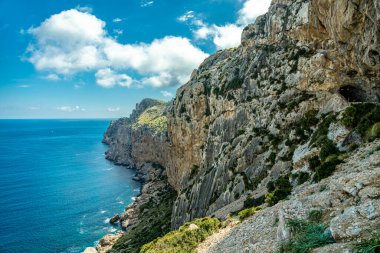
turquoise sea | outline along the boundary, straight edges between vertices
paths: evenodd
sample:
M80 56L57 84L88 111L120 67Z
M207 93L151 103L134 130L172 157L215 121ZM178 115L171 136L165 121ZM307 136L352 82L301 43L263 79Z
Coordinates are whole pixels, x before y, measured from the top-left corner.
M110 120L0 120L0 252L81 252L85 247L94 245L103 235L119 229L108 224L108 218L115 213L121 213L139 192L140 184L132 180L134 172L123 167L114 165L105 159L104 153L108 147L101 143L102 137L109 124Z

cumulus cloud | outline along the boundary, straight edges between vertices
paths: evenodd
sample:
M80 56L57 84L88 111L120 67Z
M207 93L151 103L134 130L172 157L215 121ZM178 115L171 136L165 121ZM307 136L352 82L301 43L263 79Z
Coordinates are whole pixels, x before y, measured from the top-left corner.
M217 49L222 49L234 47L238 46L240 43L241 34L245 25L253 23L258 16L266 13L270 5L271 0L246 0L243 5L243 7L239 10L237 14L238 16L236 22L232 24L217 25L215 24L209 24L200 19L194 11L188 11L176 19L181 22L185 22L194 28L192 29L195 40L212 40Z
M127 75L118 73L130 70L140 73L140 79L136 83L146 84L158 87L172 85L178 85L187 81L193 69L197 67L208 55L193 45L188 38L168 36L155 40L149 44L145 43L129 44L121 44L107 34L105 30L105 23L90 13L85 13L72 9L52 16L46 20L39 26L28 29L28 33L34 36L36 40L28 49L30 55L29 60L37 70L51 72L52 75L73 75L78 72L89 71L95 71L98 84L104 87L112 87L116 85L129 87L134 81ZM116 34L122 31L115 30Z
M110 112L116 112L120 111L120 107L110 107L106 109Z
M271 0L248 0L244 2L242 9L239 10L237 23L244 26L248 24L253 23L258 16L266 13L267 12L271 2Z
M125 74L119 74L115 72L109 68L104 68L106 69L101 69L97 71L95 75L97 84L101 86L106 88L110 88L116 85L118 85L124 87L129 87L132 85L133 81L131 77Z
M217 49L222 49L235 47L240 44L240 39L243 28L234 24L228 24L224 26L210 25L204 24L194 31L193 31L195 39L206 39L211 38Z
M61 107L56 107L56 111L57 110L65 112L83 111L86 111L86 109L79 106L59 106Z
M173 97L173 94L171 92L165 91L161 91L161 94L165 97Z

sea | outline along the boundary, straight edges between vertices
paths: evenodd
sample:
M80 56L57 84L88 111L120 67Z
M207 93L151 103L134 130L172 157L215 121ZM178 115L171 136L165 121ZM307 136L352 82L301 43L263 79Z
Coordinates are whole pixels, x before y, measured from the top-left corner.
M12 252L43 253L59 252L72 253L81 252L87 247L96 245L97 241L105 234L117 232L120 228L109 224L109 218L116 213L122 213L126 206L133 202L134 198L139 192L140 184L132 180L134 172L121 166L117 166L105 159L105 153L107 146L100 142L111 120L0 120L0 253Z

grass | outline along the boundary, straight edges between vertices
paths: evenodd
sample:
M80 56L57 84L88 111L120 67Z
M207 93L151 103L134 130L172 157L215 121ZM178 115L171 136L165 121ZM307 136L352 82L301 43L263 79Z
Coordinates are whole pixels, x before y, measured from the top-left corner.
M206 217L207 218L196 219L191 222L187 222L177 230L171 232L167 234L162 237L158 238L151 242L144 245L141 249L140 253L188 253L195 252L196 247L210 235L212 234L222 226L222 223L218 219Z
M325 231L327 229L324 225L314 222L302 220L287 220L287 227L291 230L291 235L290 239L282 243L277 253L308 253L313 249L321 247L325 245L330 244L335 242L330 233Z
M238 216L241 221L249 217L254 215L254 214L260 210L262 210L262 206L256 206L258 207L254 207L248 208L243 210L238 213Z
M355 253L379 253L380 251L380 237L378 236L371 239L365 240L361 242L354 244L354 246L353 248Z

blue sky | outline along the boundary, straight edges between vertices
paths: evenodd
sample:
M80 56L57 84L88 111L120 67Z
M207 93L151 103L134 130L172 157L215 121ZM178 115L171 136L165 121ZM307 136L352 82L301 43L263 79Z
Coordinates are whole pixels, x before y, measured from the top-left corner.
M181 0L91 0L84 1L74 0L0 0L0 118L114 118L126 116L131 112L137 102L146 97L169 100L174 96L177 88L188 80L191 73L207 56L219 49L239 46L241 31L246 24L254 22L255 18L267 10L271 0L199 0L195 1Z

